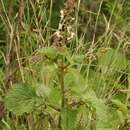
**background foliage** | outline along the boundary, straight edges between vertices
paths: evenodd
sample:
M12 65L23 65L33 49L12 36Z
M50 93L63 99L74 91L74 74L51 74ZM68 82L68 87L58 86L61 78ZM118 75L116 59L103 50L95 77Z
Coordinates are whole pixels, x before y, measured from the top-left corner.
M3 130L130 130L130 79L129 75L130 71L130 22L130 2L127 0L18 0L0 0L0 82L0 129Z

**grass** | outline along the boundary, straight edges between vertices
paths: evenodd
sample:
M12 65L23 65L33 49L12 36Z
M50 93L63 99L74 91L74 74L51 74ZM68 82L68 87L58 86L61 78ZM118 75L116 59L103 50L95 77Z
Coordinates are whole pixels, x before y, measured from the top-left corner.
M129 53L129 18L130 2L122 0L95 0L91 1L81 0L58 0L58 4L56 0L35 0L24 0L16 1L1 0L0 3L0 65L0 129L3 130L130 130L130 115L129 111L130 105L129 100L130 96L129 59L130 54Z

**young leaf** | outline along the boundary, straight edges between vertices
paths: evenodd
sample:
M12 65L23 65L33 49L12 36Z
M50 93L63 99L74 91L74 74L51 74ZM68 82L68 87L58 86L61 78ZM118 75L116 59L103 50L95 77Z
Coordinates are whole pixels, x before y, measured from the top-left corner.
M82 55L73 55L72 60L75 64L82 64L84 60L84 57L86 56Z
M38 52L42 54L48 58L52 59L52 60L56 58L58 53L57 54L57 49L52 47L46 47L39 49L39 51Z
M33 109L35 105L37 98L38 98L35 92L34 88L30 87L31 86L26 86L21 84L17 84L13 86L12 86L11 90L8 92L5 98L5 102L7 109L8 109L13 112L19 115L20 115L26 112L31 112Z
M57 66L53 65L55 64L49 65L44 65L43 63L42 67L41 72L43 75L48 74L53 74L57 72Z

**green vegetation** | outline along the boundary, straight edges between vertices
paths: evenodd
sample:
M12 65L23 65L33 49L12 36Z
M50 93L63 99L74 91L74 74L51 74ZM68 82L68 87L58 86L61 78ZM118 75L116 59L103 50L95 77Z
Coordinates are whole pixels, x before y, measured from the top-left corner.
M0 130L130 130L130 28L130 1L126 0L18 0L0 0L0 83Z

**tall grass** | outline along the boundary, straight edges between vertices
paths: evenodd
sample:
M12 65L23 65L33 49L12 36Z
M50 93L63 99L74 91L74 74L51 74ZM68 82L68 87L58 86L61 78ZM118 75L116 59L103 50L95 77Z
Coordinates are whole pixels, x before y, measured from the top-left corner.
M130 99L129 68L130 65L129 60L130 55L129 50L130 45L129 40L129 18L130 2L122 0L81 0L58 0L22 0L18 1L8 0L1 0L0 3L0 65L0 129L5 130L87 130L129 130L130 128L129 97Z

